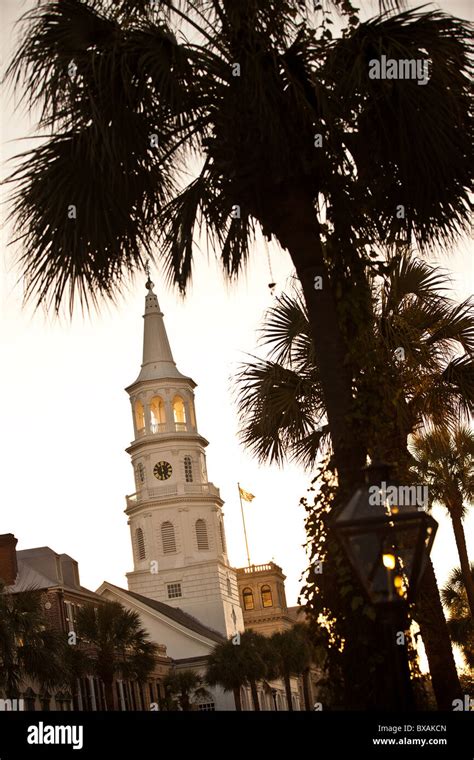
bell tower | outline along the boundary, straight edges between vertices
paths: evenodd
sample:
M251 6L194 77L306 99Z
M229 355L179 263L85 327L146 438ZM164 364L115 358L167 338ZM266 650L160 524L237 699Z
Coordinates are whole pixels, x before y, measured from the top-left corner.
M182 609L210 627L228 636L245 629L240 605L236 573L228 561L221 499L218 488L208 481L205 450L209 442L198 433L194 403L194 381L179 372L173 358L158 300L153 290L153 284L148 278L144 320L143 361L137 380L125 389L130 397L135 438L127 450L131 457L135 480L136 492L126 498L126 512L131 533L134 563L134 570L127 574L129 590Z

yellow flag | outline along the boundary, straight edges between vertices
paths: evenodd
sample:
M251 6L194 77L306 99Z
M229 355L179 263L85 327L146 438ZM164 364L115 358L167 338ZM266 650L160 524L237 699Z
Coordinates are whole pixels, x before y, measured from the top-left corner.
M239 486L239 492L242 499L248 502L251 502L255 497L254 495L247 491L243 489Z

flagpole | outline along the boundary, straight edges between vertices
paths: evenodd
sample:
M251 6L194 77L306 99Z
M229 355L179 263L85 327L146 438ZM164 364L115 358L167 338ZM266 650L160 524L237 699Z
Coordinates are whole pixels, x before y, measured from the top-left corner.
M240 483L238 483L238 488L240 504L243 524L244 533L246 548L248 563L249 568L251 565L249 551L247 535L244 514L242 500L240 488Z

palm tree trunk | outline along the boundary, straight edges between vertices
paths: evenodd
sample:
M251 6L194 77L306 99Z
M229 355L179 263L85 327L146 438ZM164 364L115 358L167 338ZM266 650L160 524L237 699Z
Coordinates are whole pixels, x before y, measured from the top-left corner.
M257 688L255 680L249 680L254 708L255 711L260 711L260 707Z
M302 674L303 684L303 691L305 707L305 711L312 711L312 702L310 694L310 668L306 668Z
M290 675L287 671L284 674L284 679L286 695L287 703L288 707L288 711L293 711L293 707L291 689Z
M340 328L340 319L324 259L319 227L311 196L301 188L286 188L283 197L271 198L270 227L283 247L288 249L303 290L327 413L340 485L344 491L352 491L361 480L361 470L365 463L366 452L354 430L355 417L352 390L352 375L348 362L348 348ZM315 283L320 284L316 278L321 278L322 288L316 288Z
M242 707L241 694L240 687L234 687L233 692L234 698L236 711L242 711Z
M449 507L449 510L451 518L458 552L460 561L460 565L469 606L471 615L474 620L474 580L472 576L470 564L460 510L458 507L454 508Z
M452 646L441 602L432 562L429 558L421 581L415 608L414 618L418 622L429 665L432 684L437 704L439 710L452 710L453 699L461 698L461 688L452 650Z

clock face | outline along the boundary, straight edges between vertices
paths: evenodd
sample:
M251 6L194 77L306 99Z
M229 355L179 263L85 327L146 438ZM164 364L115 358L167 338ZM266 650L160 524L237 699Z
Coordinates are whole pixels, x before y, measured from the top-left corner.
M156 463L153 470L153 473L156 478L160 480L166 480L170 478L172 474L172 465L165 461L161 461Z
M144 467L142 463L139 463L137 467L137 471L140 482L143 483L145 480L145 471Z

